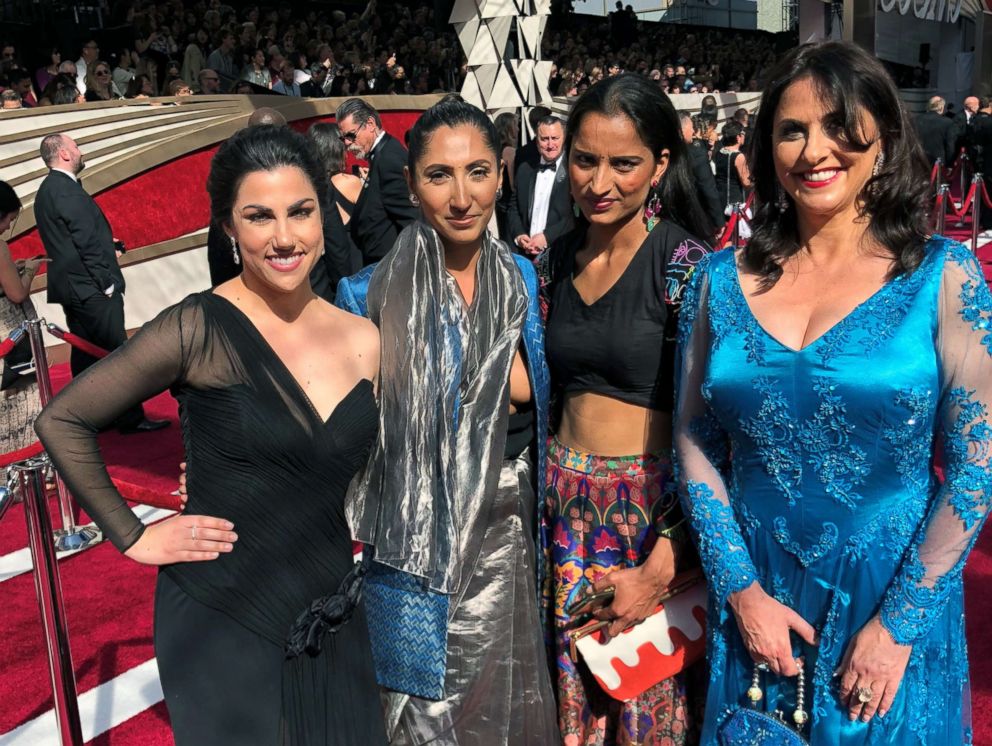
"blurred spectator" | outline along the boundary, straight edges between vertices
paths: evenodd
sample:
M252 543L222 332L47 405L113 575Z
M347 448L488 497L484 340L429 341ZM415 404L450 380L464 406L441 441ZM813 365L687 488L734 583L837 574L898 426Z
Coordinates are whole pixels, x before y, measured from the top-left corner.
M513 192L514 161L519 140L519 117L514 113L505 112L499 115L494 122L499 139L497 144L501 158L501 190L496 206L496 216L500 237L506 241L512 240L508 232L507 216Z
M330 198L338 210L344 225L349 223L362 189L362 182L360 178L346 172L346 149L342 141L339 127L333 123L318 123L311 126L307 134L315 145L329 178L332 188Z
M199 75L204 66L206 55L205 51L208 39L208 33L202 28L191 34L185 50L181 72L181 76L188 84L198 84Z
M248 81L240 80L235 83L231 93L237 95L252 95L256 92Z
M77 88L81 94L85 94L86 90L86 78L88 73L89 65L94 62L99 58L100 47L95 39L90 39L82 46L80 58L76 62L76 66Z
M135 76L128 85L125 95L126 99L147 98L155 95L153 84L151 78L147 75L142 73Z
M249 62L242 71L240 78L253 84L261 87L268 88L272 87L272 78L267 66L265 53L261 48L257 48L253 53Z
M219 44L207 58L206 65L217 73L232 81L237 78L240 67L235 61L233 53L235 42L235 36L229 29L218 34Z
M60 73L51 79L39 97L38 106L49 106L55 104L56 95L61 89L68 88L72 89L73 97L76 93L76 79L75 74Z
M198 78L200 90L200 94L205 95L215 95L220 94L220 79L217 73L213 69L205 68L200 71Z
M24 107L29 108L36 106L37 102L33 89L31 75L27 70L16 68L7 73L7 77L10 85L10 89L17 93Z
M324 97L324 92L323 87L327 74L327 69L319 63L316 63L310 67L310 76L308 80L300 85L301 96L306 97Z
M90 63L85 80L86 82L85 100L91 102L112 100L114 96L111 87L111 70L109 64L101 60Z
M0 93L0 109L5 110L22 109L22 100L20 95L16 91L9 89Z
M192 90L188 83L181 79L175 79L169 84L168 93L169 96L175 96L179 97L192 95Z
M60 63L58 70L60 74L68 74L77 77L77 67L76 63L72 61L67 60Z
M60 49L53 47L50 51L49 63L37 69L35 73L35 82L39 91L43 91L51 80L59 73L59 67L62 62Z
M65 85L57 90L54 94L52 101L53 105L62 105L84 103L85 99L84 95L73 85Z
M295 82L295 70L291 62L287 61L282 62L284 63L280 72L280 79L273 84L272 91L285 95L299 97L301 93L300 85Z

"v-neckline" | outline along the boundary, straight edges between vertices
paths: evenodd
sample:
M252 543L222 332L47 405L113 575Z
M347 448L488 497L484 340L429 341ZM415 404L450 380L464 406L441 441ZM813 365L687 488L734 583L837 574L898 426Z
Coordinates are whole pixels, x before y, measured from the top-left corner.
M575 285L575 277L576 263L574 255L573 255L570 269L568 273L568 279L569 285L577 298L586 309L593 309L606 298L613 294L614 290L618 287L631 270L631 266L636 262L643 251L650 235L649 233L636 250L625 268L609 287L594 301L590 303L586 301L579 290Z
M785 350L794 354L802 354L818 344L846 324L867 305L874 302L879 296L899 280L900 276L886 281L875 291L856 305L849 311L815 338L803 346L796 348L786 344L769 332L755 314L751 307L741 281L736 252L732 255L733 284L746 311L752 322L765 336Z
M359 378L344 396L335 403L326 417L322 416L303 386L247 314L230 300L223 296L211 291L210 295L220 299L229 306L249 329L263 348L276 362L291 381L311 412L323 426L327 426L343 404L347 401L365 384L372 386L372 381L367 378Z

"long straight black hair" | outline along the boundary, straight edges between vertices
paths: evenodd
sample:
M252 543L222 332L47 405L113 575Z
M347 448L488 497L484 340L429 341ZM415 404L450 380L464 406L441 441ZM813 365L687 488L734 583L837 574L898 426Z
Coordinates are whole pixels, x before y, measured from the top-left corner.
M860 195L861 213L869 218L869 234L893 255L892 276L913 271L922 261L929 228L929 177L927 165L913 126L898 97L897 88L881 63L861 47L848 42L825 42L800 46L785 56L770 73L757 116L748 160L756 194L752 236L743 253L743 265L761 277L761 287L771 287L782 275L782 263L800 250L796 211L793 201L787 197L784 211L777 204L779 185L775 170L773 150L774 119L784 91L796 81L810 79L822 100L827 101L837 126L850 147L864 153L873 143L865 139L863 126L866 116L874 120L882 145L883 163L877 175L869 179Z
M708 241L715 228L700 205L692 176L687 147L682 138L679 117L668 96L660 90L657 84L638 74L626 73L613 77L605 78L588 88L578 99L569 114L564 148L568 152L585 116L594 113L610 116L622 115L630 119L644 145L658 157L666 148L670 154L666 171L658 187L649 194L648 199L657 194L661 203L661 217L679 225L695 237Z

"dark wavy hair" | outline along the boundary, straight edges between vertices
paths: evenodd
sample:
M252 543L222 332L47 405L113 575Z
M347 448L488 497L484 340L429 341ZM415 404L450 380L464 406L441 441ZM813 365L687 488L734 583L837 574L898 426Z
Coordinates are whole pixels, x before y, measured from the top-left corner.
M423 156L434 132L442 126L453 128L462 125L469 125L478 129L486 146L494 154L497 167L501 162L501 150L499 146L499 139L495 126L485 113L473 105L452 97L447 97L425 110L409 131L408 156L408 166L412 174L415 169L415 165Z
M708 239L715 228L700 205L692 176L689 155L682 137L680 119L668 96L654 83L644 76L633 73L624 73L617 76L605 78L591 86L578 98L569 115L565 139L565 149L568 153L585 116L596 113L612 117L621 115L631 120L643 144L657 156L666 148L669 152L668 167L658 187L648 195L648 200L656 194L661 202L661 217L679 225L697 238Z
M302 171L316 192L319 206L325 205L327 196L327 175L312 143L303 135L287 127L276 127L269 125L256 125L240 130L222 144L213 157L207 183L207 189L211 203L211 218L217 225L230 225L234 202L244 178L250 173L274 170L281 167L295 167Z
M762 288L771 287L782 275L782 263L800 250L795 206L790 199L783 212L776 206L778 183L775 171L772 140L775 115L785 90L796 81L811 80L824 100L830 102L837 125L851 148L864 153L873 144L863 138L864 115L874 119L885 158L879 173L868 180L860 196L862 214L869 217L869 234L892 254L894 263L890 276L911 272L921 263L929 230L929 176L926 162L912 124L899 99L895 85L880 61L860 47L843 41L802 45L785 56L770 74L753 129L749 166L756 194L752 237L743 252L743 264L760 277Z

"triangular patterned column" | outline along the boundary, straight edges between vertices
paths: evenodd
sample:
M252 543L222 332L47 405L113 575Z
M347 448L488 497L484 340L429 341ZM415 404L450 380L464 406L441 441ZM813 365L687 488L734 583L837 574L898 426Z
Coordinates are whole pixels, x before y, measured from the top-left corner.
M492 114L505 109L530 106L550 100L548 85L551 62L541 61L541 42L550 12L550 0L456 0L450 18L468 60L467 76L461 94L465 100Z

